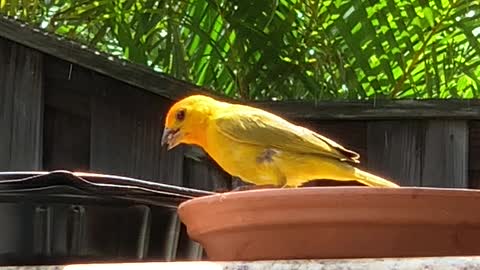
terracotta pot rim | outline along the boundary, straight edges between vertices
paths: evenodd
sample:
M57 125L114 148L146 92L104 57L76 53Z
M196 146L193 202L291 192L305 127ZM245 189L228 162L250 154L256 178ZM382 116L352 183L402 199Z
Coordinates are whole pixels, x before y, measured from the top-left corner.
M398 224L413 225L435 225L453 226L460 223L469 226L465 222L472 214L447 201L449 197L456 198L463 197L469 200L480 199L480 190L406 187L402 188L337 187L310 187L294 189L265 189L234 192L217 194L193 199L180 204L178 210L181 219L186 223L191 225L187 228L191 235L203 235L218 231L233 230L241 230L253 227L274 226L313 224L323 225L328 224L348 224L353 222L357 224L388 225ZM200 220L187 213L202 211L208 218ZM372 205L367 198L373 198L384 203ZM279 201L287 201L286 206L276 207ZM309 204L302 203L302 197L314 202ZM220 224L216 222L215 218L224 219L230 217ZM480 225L480 219L474 221L469 225ZM284 220L289 216L295 216L294 220ZM437 204L433 208L431 203ZM244 208L247 204L251 208ZM414 212L411 205L415 207Z
M377 196L382 195L424 195L437 196L441 195L442 197L449 196L456 196L460 195L469 196L473 194L480 196L480 189L456 188L419 187L409 187L387 188L368 187L354 186L350 187L338 186L334 186L330 187L310 187L288 188L281 189L279 188L273 188L253 190L220 193L208 195L196 198L193 200L188 200L182 203L179 208L194 202L198 203L211 200L219 197L223 197L226 199L239 199L249 197L254 194L260 196L292 196L299 192L307 192L308 194L320 192L321 193L327 193L327 195L336 195L346 193L350 195L362 195L373 194Z

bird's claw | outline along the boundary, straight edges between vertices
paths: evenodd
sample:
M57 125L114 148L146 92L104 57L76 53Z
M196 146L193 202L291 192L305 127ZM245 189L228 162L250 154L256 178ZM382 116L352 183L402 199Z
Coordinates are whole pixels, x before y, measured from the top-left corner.
M216 193L222 193L229 192L229 189L227 188L218 188L213 191Z
M253 190L263 189L276 188L281 188L281 189L289 187L286 185L281 186L271 185L242 185L244 186L239 186L231 190L229 190L226 188L216 188L214 192L218 193L235 192Z
M233 189L232 191L244 191L251 190L262 189L275 188L278 186L272 185L247 185L243 186L240 186Z

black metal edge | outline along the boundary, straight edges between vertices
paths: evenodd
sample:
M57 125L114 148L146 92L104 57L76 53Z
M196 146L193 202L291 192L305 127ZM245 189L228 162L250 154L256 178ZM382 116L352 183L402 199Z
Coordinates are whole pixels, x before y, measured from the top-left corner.
M212 192L147 181L131 178L104 174L100 174L77 172L59 170L50 172L40 171L34 171L0 172L0 189L0 193L10 192L15 190L40 189L62 185L74 187L85 192L98 194L121 195L125 196L127 194L131 195L135 194L154 195L159 195L186 199L215 194ZM18 176L25 176L19 179Z
M57 187L45 188L41 190L35 190L33 189L0 193L0 204L5 203L27 203L43 205L64 204L71 205L96 206L100 205L105 206L111 206L109 205L120 206L145 205L164 208L177 209L178 205L187 200L186 199L177 197L173 198L161 196L153 196L149 195L145 196L129 196L113 195L91 194L77 194L73 188Z

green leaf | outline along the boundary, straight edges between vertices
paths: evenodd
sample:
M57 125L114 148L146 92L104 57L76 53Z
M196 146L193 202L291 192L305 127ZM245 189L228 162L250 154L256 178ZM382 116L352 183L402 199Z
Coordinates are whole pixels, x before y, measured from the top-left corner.
M430 27L434 27L435 23L432 9L429 7L424 7L423 12L424 15L428 22L430 26Z
M468 87L471 85L471 81L469 77L466 75L464 75L460 77L457 82L457 90L461 92L462 91L463 91Z

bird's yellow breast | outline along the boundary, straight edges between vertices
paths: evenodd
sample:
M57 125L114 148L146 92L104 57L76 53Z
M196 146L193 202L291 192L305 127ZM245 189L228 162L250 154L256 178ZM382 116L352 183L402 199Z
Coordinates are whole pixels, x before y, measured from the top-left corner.
M237 142L213 130L207 130L207 145L204 147L206 151L226 172L234 176L240 177L244 181L259 185L276 185L280 176L277 167L273 162L259 162L258 158L265 149L256 145Z

